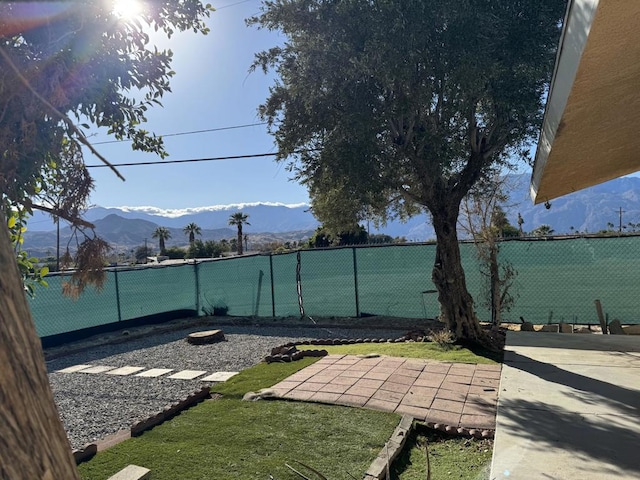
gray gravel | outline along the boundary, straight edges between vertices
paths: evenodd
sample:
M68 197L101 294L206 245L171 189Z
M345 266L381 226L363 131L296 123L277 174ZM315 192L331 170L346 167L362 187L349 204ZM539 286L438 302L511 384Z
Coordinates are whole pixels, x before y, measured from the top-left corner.
M259 363L274 347L293 341L317 338L399 337L407 330L380 330L370 331L347 329L263 327L244 327L224 326L226 341L210 345L194 346L185 341L186 334L204 329L200 326L133 339L124 343L96 346L84 351L47 361L50 382L58 409L72 446L75 450L122 429L129 429L133 423L150 416L208 384L198 380L180 380L163 377L150 378L101 374L57 373L59 369L78 364L102 365L115 367L132 366L151 368L170 368L176 371L187 369L205 371L209 374L218 371L240 371Z

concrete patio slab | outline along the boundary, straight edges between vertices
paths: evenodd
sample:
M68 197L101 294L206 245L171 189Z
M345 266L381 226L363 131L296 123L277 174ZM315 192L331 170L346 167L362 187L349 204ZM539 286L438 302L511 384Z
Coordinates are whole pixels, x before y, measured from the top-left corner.
M219 371L201 379L201 381L205 381L222 382L226 381L239 373L240 372L233 372Z
M172 371L173 371L173 369L163 368L153 368L137 374L134 376L145 377L152 377L152 378L161 376Z
M81 365L76 365L65 368L57 371L56 373L75 373L88 368L92 367L92 365L84 364L79 364Z
M196 378L207 373L206 371L192 370L183 370L167 377L173 379L178 379L191 380Z
M637 450L640 443L640 362L637 354L640 350L640 338L604 335L575 335L528 332L508 332L501 379L491 479L523 479L536 478L593 480L606 478L629 479L640 478L640 457Z
M127 366L123 366L125 367L121 367L105 372L105 373L109 375L126 376L145 370L145 367Z

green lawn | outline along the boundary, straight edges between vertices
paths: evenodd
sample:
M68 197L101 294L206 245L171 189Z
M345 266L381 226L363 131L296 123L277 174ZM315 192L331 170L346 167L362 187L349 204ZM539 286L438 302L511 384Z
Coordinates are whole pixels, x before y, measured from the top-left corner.
M131 463L151 469L153 480L208 479L268 479L270 475L279 480L300 479L284 465L300 461L322 472L330 479L348 478L346 471L360 479L400 421L398 415L368 410L308 403L279 401L246 402L235 399L222 399L202 403L168 422L99 454L95 458L79 467L82 479L105 479Z
M400 480L425 480L427 468L425 449L427 443L429 452L431 475L432 480L448 479L475 480L489 480L493 444L491 440L481 440L449 437L439 432L429 431L423 428L413 432L409 438L405 449L395 462L392 468L392 478Z
M329 346L321 345L303 345L296 347L301 350L325 349L330 354L350 354L357 355L376 354L398 357L416 358L461 363L492 364L498 363L495 359L496 355L489 352L478 351L474 352L458 345L453 345L450 349L446 349L433 342L408 342L404 343L363 343L344 345Z

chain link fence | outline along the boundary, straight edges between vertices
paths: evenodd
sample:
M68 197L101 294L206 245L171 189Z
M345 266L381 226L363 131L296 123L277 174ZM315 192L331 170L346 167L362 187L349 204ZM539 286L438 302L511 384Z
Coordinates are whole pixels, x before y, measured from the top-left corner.
M440 311L431 275L435 254L435 244L410 244L406 245L367 246L309 250L273 255L257 255L187 263L179 265L109 269L103 291L97 292L90 288L76 300L61 296L64 275L53 274L46 277L50 288L39 288L30 303L38 334L43 337L116 322L181 310L190 310L202 315L217 312L237 316L277 317L307 315L313 317L363 317L375 315L415 318L435 318ZM537 324L556 322L598 324L593 300L600 299L609 316L625 323L640 323L637 301L640 284L640 236L554 239L518 239L500 242L499 262L510 264L517 273L509 292L515 297L511 310L503 313L503 321L519 322L520 317ZM460 243L468 289L474 298L476 310L481 321L490 319L487 283L474 243Z

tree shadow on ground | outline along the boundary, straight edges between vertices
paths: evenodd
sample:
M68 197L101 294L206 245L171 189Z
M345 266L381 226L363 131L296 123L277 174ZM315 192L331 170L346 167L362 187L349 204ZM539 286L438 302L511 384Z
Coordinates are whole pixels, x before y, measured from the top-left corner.
M568 455L585 460L585 467L593 477L594 460L601 460L597 464L601 472L595 472L603 478L613 478L624 472L631 477L636 476L640 479L640 459L637 448L640 442L640 391L566 370L555 365L534 360L529 357L510 351L505 359L510 367L526 372L548 382L568 387L573 391L564 391L568 402L578 397L580 401L597 408L573 411L559 404L521 398L501 398L499 407L500 427L513 436L529 440L531 449L558 449L566 451ZM631 371L631 379L636 368L627 367ZM589 369L593 366L581 366Z
M534 375L546 381L569 387L577 391L583 401L595 405L609 405L614 413L614 409L627 415L640 416L640 391L631 389L566 370L555 365L534 360L529 357L510 351L507 358L510 366Z
M637 449L640 444L640 435L637 429L630 428L632 424L638 425L639 417L588 415L573 412L555 405L553 409L542 402L519 399L501 401L500 408L501 424L499 428L503 428L511 434L529 440L535 449L561 449L566 451L568 455L591 461L585 463L585 468L593 475L593 460L600 460L597 467L601 469L601 478L614 478L624 471L631 477L635 474L640 479L640 460ZM620 470L613 469L610 465L616 465ZM577 472L575 478L581 478L581 474ZM522 452L525 457L528 452Z

